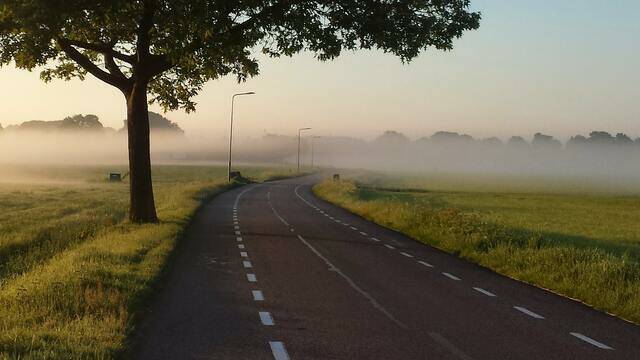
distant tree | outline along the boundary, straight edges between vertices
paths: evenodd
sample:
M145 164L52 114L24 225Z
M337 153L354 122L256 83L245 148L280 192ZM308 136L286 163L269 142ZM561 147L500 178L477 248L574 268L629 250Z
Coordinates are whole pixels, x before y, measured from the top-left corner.
M85 116L80 114L68 117L67 117L62 120L46 121L36 120L23 122L22 124L14 127L14 129L22 130L37 131L103 131L103 126L98 117L90 114Z
M462 134L462 135L455 132L442 131L438 131L431 136L430 139L437 142L450 142L454 141L463 142L470 142L474 140L470 135Z
M608 132L602 131L592 131L589 135L587 142L591 144L612 144L615 142L615 138L610 134Z
M403 134L399 132L392 130L387 130L381 135L376 138L374 142L378 144L391 145L401 145L409 143L409 138Z
M623 133L617 133L614 140L615 144L620 145L629 145L634 143L634 142L630 137Z
M195 110L195 104L192 99L207 81L231 74L241 81L258 74L258 63L252 52L255 48L272 57L289 56L304 50L314 53L319 60L335 59L344 50L377 49L397 55L404 61L409 61L428 47L444 50L452 49L454 40L465 32L479 27L480 14L469 10L470 0L327 1L323 0L298 1L284 0L221 1L217 0L64 0L7 0L0 2L0 65L13 61L18 68L32 70L39 66L47 66L40 75L46 82L54 78L70 79L76 77L83 79L88 73L121 91L126 99L130 174L130 219L134 222L157 222L151 177L149 137L148 96L166 109Z
M554 138L553 136L545 135L541 133L535 133L531 143L534 148L558 149L562 147L562 143Z
M490 137L482 140L482 143L491 146L502 146L503 144L502 140L496 137Z
M103 124L99 120L99 118L95 115L89 114L85 116L79 114L74 116L63 119L60 124L60 129L74 129L89 130L87 129L96 130L103 130Z
M507 146L513 148L528 148L529 146L528 142L522 137L520 136L512 136L507 142Z
M180 128L178 124L173 122L167 118L160 114L149 111L149 128L151 132L163 132L169 134L184 134L184 131ZM120 131L125 133L127 130L127 120L123 120L125 125Z
M577 135L573 136L567 141L566 146L567 149L578 149L588 144L587 140L588 139L581 135Z

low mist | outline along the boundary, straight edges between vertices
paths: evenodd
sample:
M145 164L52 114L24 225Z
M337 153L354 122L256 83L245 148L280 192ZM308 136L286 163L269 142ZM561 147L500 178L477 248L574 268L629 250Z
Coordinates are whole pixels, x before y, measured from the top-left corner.
M537 134L528 139L516 137L504 140L496 138L478 139L456 133L442 132L413 140L403 134L388 130L372 141L349 137L318 136L303 136L301 144L301 165L308 169L313 161L315 166L365 169L411 173L444 173L567 176L584 176L625 180L640 179L640 141L634 140L623 134L612 135L605 132L592 132L587 136L578 135L563 143L549 135ZM9 169L8 165L108 165L121 166L127 163L127 130L104 128L94 115L77 115L58 121L32 121L0 130L0 164ZM193 137L183 132L179 126L158 114L151 113L151 129L152 163L157 164L225 164L228 158L228 138L224 136L213 138ZM258 138L234 138L234 163L282 165L294 168L296 164L298 138L294 136L267 134Z

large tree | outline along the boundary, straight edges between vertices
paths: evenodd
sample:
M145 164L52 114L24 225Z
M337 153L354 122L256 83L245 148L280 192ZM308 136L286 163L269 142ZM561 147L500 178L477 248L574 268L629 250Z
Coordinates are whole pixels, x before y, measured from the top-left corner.
M309 51L322 61L335 58L344 50L377 49L397 55L404 61L411 60L428 47L449 51L454 39L479 26L480 14L469 10L469 0L318 0L314 1L262 0L0 0L0 65L13 62L18 68L27 69L43 68L41 74L42 80L84 78L88 73L121 91L126 99L130 174L130 219L135 222L157 222L152 188L149 141L148 104L156 102L166 109L195 110L195 104L192 99L207 81L232 73L241 81L258 74L258 64L253 52L260 52L275 57Z

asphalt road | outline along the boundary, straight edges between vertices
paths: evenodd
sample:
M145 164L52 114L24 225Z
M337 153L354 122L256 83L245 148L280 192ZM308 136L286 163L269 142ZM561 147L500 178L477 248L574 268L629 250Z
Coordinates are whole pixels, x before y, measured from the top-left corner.
M419 243L315 198L311 192L311 185L317 178L307 177L244 187L220 195L204 207L194 220L179 248L167 280L138 331L131 357L137 359L502 359L640 359L640 328L571 300L513 280Z

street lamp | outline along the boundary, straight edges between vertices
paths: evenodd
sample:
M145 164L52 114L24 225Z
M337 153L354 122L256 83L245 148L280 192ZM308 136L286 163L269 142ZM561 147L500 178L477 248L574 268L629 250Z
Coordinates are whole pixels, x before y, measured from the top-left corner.
M297 162L297 171L299 174L300 170L300 153L301 137L301 133L302 131L311 130L310 126L306 128L300 128L298 131L298 143Z
M243 93L238 93L233 95L232 98L231 114L230 127L229 151L228 170L228 180L230 183L231 179L231 173L232 153L232 148L233 130L234 108L234 104L236 96L253 95L256 93L254 92L245 92Z
M311 167L313 170L314 166L314 139L317 139L322 137L320 136L312 136L311 139Z

